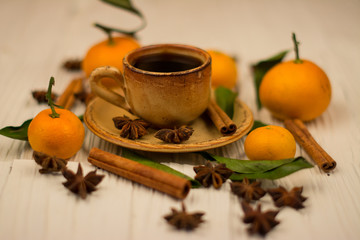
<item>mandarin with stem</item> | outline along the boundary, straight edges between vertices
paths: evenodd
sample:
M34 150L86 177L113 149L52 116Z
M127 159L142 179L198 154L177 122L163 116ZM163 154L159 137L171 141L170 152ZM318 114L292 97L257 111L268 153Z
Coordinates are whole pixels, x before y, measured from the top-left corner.
M134 38L127 36L116 36L100 42L92 46L87 52L82 62L82 69L87 77L89 77L92 71L96 68L103 66L112 66L122 71L123 69L123 63L122 61L126 54L135 49L140 47L140 45ZM117 86L116 85L115 81L109 78L102 79L103 84L109 87Z
M295 47L296 56L295 60L279 63L269 70L265 75L260 85L259 95L261 103L271 112L273 116L280 119L297 118L303 121L309 121L321 115L327 108L330 102L331 96L331 87L330 82L325 72L318 66L314 63L308 60L303 60L299 58L298 43L295 34L293 34L293 39Z
M83 124L77 116L69 110L57 108L55 110L55 105L49 96L51 96L51 89L54 82L53 76L50 80L47 94L47 98L50 106L50 108L42 111L35 116L28 127L28 140L32 149L37 152L63 159L67 159L75 155L79 151L83 144L85 132Z

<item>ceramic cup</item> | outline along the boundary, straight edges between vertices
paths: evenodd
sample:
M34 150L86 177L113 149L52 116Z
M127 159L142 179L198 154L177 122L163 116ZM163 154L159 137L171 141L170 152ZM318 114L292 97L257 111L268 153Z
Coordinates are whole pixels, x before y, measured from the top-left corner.
M123 60L124 71L123 74L116 68L108 66L98 68L93 71L90 77L90 85L93 92L101 98L113 104L130 111L136 115L158 127L172 127L187 124L199 117L206 109L209 103L211 91L210 80L211 82L211 57L206 51L192 46L175 44L159 44L139 48L129 53ZM109 77L114 79L124 92L124 96L102 84L101 79Z

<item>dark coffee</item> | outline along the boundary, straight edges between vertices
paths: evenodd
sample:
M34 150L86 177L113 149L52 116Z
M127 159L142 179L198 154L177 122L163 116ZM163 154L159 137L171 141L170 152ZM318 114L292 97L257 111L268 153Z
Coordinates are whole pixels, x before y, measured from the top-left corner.
M133 66L140 69L148 71L157 72L176 72L183 71L191 69L198 67L203 63L201 60L194 57L183 55L171 53L159 53L146 55L140 57L134 62Z

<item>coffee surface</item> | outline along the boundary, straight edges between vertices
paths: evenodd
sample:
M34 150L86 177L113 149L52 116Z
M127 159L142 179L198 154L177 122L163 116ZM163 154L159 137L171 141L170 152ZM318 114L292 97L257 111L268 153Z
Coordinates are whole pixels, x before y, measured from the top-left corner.
M156 54L145 55L140 57L134 62L133 66L140 69L148 71L157 72L176 72L183 71L195 68L201 65L202 61L199 59L189 56L171 53L160 53Z

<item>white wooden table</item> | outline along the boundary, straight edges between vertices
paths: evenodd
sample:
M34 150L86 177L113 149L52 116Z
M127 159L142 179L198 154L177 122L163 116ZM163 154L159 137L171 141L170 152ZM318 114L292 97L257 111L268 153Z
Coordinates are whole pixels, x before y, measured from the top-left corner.
M165 42L191 44L207 49L215 48L237 57L239 73L238 86L239 96L253 111L255 119L278 125L283 124L271 117L266 109L257 112L253 79L249 65L283 50L292 48L291 33L296 32L300 45L301 57L312 60L324 69L330 78L333 90L332 101L327 111L320 117L307 125L310 131L316 139L338 163L336 170L329 174L322 173L317 167L300 171L276 181L262 181L265 187L282 185L289 189L295 186L304 186L303 196L308 197L304 209L298 211L288 208L282 209L277 218L282 222L265 238L275 239L360 239L360 129L359 125L360 83L360 2L355 0L335 1L324 0L310 1L260 0L256 1L234 0L220 1L212 0L154 1L137 0L133 2L146 16L149 25L139 33L141 45ZM85 200L78 198L62 186L63 176L39 175L38 167L31 159L32 151L28 143L0 136L0 240L17 239L193 239L256 239L260 236L249 236L241 219L243 215L239 200L231 193L228 181L220 190L208 189L193 189L184 201L189 211L204 211L206 222L193 232L177 231L164 221L163 216L170 212L171 207L180 208L180 202L168 196L105 172L105 177L98 190ZM37 104L31 95L31 90L46 88L50 77L54 76L56 80L55 91L61 92L70 80L79 74L67 72L60 67L63 61L70 58L82 57L91 45L105 38L104 34L92 26L93 22L107 23L130 28L137 27L139 23L136 17L98 1L78 0L47 1L43 0L0 0L0 128L11 125L18 126L25 120L33 117L46 106ZM94 169L87 161L89 149L96 147L115 153L121 153L121 148L106 142L87 130L83 147L68 165L74 170L81 161L85 172ZM145 153L149 157L159 160L172 167L194 177L192 167L202 162L200 158L190 154L163 154ZM216 154L239 159L245 159L242 139L234 143L211 151ZM261 200L264 209L275 209L268 195ZM73 110L76 114L84 113L84 107L78 103ZM310 160L305 152L298 146L296 153ZM289 59L295 56L290 52Z

